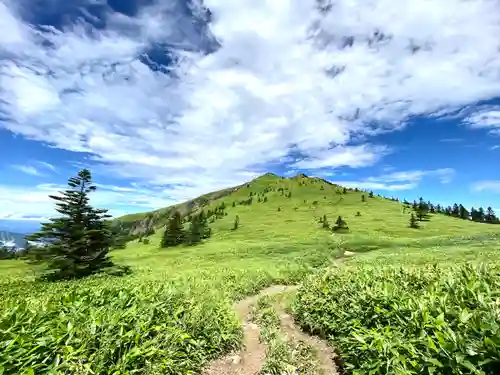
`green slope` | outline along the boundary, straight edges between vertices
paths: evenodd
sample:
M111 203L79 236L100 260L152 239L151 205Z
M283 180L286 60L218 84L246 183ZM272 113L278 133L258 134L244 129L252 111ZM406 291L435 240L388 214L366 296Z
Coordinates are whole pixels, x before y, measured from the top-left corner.
M282 178L273 174L267 174L234 189L228 189L228 194L221 197L216 196L200 205L195 206L188 202L175 208L184 208L183 213L213 210L224 203L227 215L211 224L213 235L202 247L221 246L227 244L232 247L254 245L271 247L285 243L337 242L342 241L346 246L351 245L359 250L362 243L365 250L377 247L417 241L428 238L447 236L451 237L472 235L478 233L500 233L500 226L484 224L466 221L439 214L431 215L430 221L421 222L421 229L412 229L408 227L410 211L403 212L403 204L377 196L369 198L367 192L350 189L343 195L344 188L318 178L312 178L301 175L290 178ZM342 216L349 226L349 233L339 234L323 229L318 220L326 215L330 224L334 224L338 216ZM157 246L165 220L156 223L157 234L151 237L152 246ZM233 224L237 214L240 221L238 230L232 231ZM247 200L253 196L252 205L243 205L239 203ZM184 210L187 205L199 208L192 210ZM361 201L364 194L365 202ZM174 212L169 207L168 212ZM290 192L292 197L287 197Z
M438 261L445 263L492 261L497 257L500 226L479 224L434 214L419 230L408 228L408 214L402 213L402 204L378 197L361 200L362 192L349 191L340 195L343 189L320 179L298 176L287 180L270 173L243 185L210 194L174 207L123 218L121 222L129 228L139 230L152 223L157 229L147 245L136 240L129 242L125 249L113 251L112 256L117 263L131 265L133 274L123 277L97 276L70 282L48 283L34 282L28 267L20 261L0 261L0 327L9 327L0 332L0 369L6 374L133 374L194 374L207 360L221 355L240 345L242 331L232 309L233 301L273 284L293 284L301 282L308 275L316 273L320 276L333 260L347 250L357 253L346 266L356 274L358 265L417 264ZM225 202L227 215L211 224L213 236L198 246L160 249L161 227L173 209L179 208L186 214L201 209L212 209ZM335 234L322 228L318 221L325 214L332 224L338 215L342 215L350 227L349 233ZM250 194L264 194L268 202L259 202L255 196L252 205L231 205L249 198ZM235 232L231 230L236 215L240 216L240 227Z

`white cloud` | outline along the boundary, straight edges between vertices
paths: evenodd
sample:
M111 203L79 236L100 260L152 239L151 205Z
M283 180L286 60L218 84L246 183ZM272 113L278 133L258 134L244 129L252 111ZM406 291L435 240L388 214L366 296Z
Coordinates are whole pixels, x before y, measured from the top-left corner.
M11 165L11 168L15 169L29 175L36 176L43 176L44 174L40 169L50 170L52 172L56 172L56 169L52 164L41 161L37 161L31 164L35 164L40 167L38 168L33 165L27 164L21 164L23 165L17 164Z
M334 181L334 183L343 186L351 188L357 188L367 190L378 190L395 191L410 190L416 187L417 185L413 183L397 184L393 184L381 183L365 181Z
M466 123L473 129L487 129L492 134L500 135L500 106L487 106L477 110L466 119Z
M429 170L421 170L399 171L372 177L369 177L362 181L331 181L342 186L351 187L357 187L362 189L385 190L391 191L404 190L410 190L416 188L424 177L432 177L437 178L444 184L451 182L455 174L454 170L450 168L441 168L443 169Z
M491 147L491 150L499 149L500 147L500 145L495 145Z
M136 18L108 14L108 30L93 30L91 37L84 26L66 27L63 32L48 28L41 32L19 20L17 2L0 0L0 22L10 32L0 35L0 51L9 58L0 61L0 113L11 120L0 122L0 126L19 134L68 150L90 152L97 164L93 169L132 178L147 184L168 185L164 194L176 200L243 182L259 173L267 164L286 157L293 150L306 157L296 164L312 168L369 165L378 161L381 153L370 145L352 146L352 140L366 139L370 135L401 128L409 116L448 111L492 96L500 91L500 57L499 53L500 17L495 0L376 0L338 0L329 13L318 13L316 0L242 0L208 0L203 3L212 11L211 34L222 46L211 55L195 52L212 37L199 35L190 19L179 12L180 2L163 2L143 9ZM140 59L148 49L160 45L173 45L172 57L177 61L169 73L149 69Z
M292 165L292 167L300 169L334 168L347 166L355 168L372 165L379 161L389 150L383 146L359 145L361 146L352 146L348 147L342 146L331 149L316 150L310 153L308 158L297 162Z
M414 183L420 182L423 177L435 177L439 179L441 183L445 184L451 182L456 172L451 168L440 168L442 169L430 170L415 170L394 172L375 177L368 178L369 181L381 182L393 182L408 181Z
M27 174L35 176L39 176L40 174L40 173L35 167L28 165L12 165L11 167L24 173Z
M40 184L35 187L11 186L4 186L0 185L0 219L24 219L41 220L45 218L54 216L54 201L48 197L51 194L58 194L58 192L67 188L67 186L52 184ZM168 206L178 202L175 198L168 196L165 192L139 187L135 188L123 187L108 185L98 185L97 191L91 194L91 203L97 207L110 209L109 213L116 217L129 213L140 211L148 211L156 208ZM26 217L28 213L30 217Z
M500 193L500 181L490 180L486 180L484 181L479 181L475 183L471 186L472 190L476 192L490 191L496 193Z
M36 163L43 168L47 169L53 172L57 172L55 166L49 163L41 161L37 161Z

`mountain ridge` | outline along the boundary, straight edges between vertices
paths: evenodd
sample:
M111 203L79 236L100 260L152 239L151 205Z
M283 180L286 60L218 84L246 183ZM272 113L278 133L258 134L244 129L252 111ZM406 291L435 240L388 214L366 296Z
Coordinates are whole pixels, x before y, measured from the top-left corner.
M175 205L144 213L123 216L114 220L114 224L131 240L151 235L166 224L171 214L176 210L180 211L182 216L186 217L201 210L215 211L222 204L228 207L224 214L248 215L249 206L254 202L253 208L256 213L279 220L283 219L276 216L276 211L281 211L280 204L290 217L282 220L295 220L316 223L326 215L331 222L335 221L339 216L346 217L348 221L352 221L361 224L361 228L375 224L374 229L376 231L387 223L394 223L394 219L399 217L397 226L408 227L408 222L413 209L409 203L405 204L397 199L381 196L365 190L343 187L319 177L310 177L302 173L289 177L285 177L272 173L266 173L254 179L240 185L205 194L201 196ZM455 218L444 215L440 215L439 221L445 220L452 220L446 225L456 226ZM270 201L266 206L259 205L264 201ZM469 223L463 222L459 227ZM229 229L227 223L224 230ZM428 224L422 223L424 227Z

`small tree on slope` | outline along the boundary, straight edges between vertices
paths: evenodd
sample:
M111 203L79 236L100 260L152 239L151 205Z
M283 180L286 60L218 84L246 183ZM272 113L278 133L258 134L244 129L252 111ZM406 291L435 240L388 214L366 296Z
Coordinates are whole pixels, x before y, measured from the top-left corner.
M60 196L49 195L50 198L56 201L56 209L62 216L50 219L49 223L43 223L41 231L26 237L29 241L45 241L45 246L36 247L32 252L30 259L33 263L43 263L46 267L45 277L49 279L66 279L83 277L96 273L113 266L108 254L110 247L114 242L107 218L112 217L106 214L107 210L93 208L89 203L88 194L96 190L89 170L83 169L77 175L68 180L68 189L62 192Z
M410 219L409 222L409 227L412 228L416 229L419 228L419 224L417 219L414 214L415 213L411 213Z
M338 216L337 221L336 219L335 226L331 228L334 231L344 230L348 230L348 228L347 224L345 220L343 220L341 216Z
M167 225L164 233L162 239L160 246L163 248L167 247L176 246L183 243L185 240L185 233L183 228L182 219L180 212L176 211L170 219Z

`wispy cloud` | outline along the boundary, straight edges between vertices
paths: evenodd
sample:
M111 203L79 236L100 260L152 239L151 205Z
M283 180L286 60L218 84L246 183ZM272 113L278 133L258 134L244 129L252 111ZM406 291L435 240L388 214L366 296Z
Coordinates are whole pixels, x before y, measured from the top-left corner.
M259 173L267 165L285 157L293 150L304 157L295 164L304 168L358 167L375 163L384 155L384 145L370 146L369 136L402 128L410 116L449 111L488 98L500 91L498 40L500 33L500 14L496 0L407 0L340 0L327 12L319 12L316 0L268 1L209 0L204 2L212 14L209 30L196 27L191 16L181 13L181 1L161 2L141 9L136 18L109 12L106 16L107 29L96 30L80 21L59 31L49 27L36 28L21 20L23 2L0 0L0 22L8 32L0 35L0 48L8 58L0 61L0 100L1 126L15 133L67 150L91 153L93 168L159 186L166 185L164 195L177 199L243 182ZM145 54L154 48L173 64L152 69L146 63ZM201 2L195 1L191 12L205 18ZM353 145L352 140L366 139L367 145ZM169 51L161 51L157 46L169 46Z
M37 161L36 164L37 164L42 168L47 169L53 172L57 172L56 168L52 164L42 161Z
M473 129L485 129L489 130L489 133L496 135L500 135L500 106L487 106L478 109L466 119L466 123Z
M410 190L416 187L417 185L413 183L397 184L380 183L376 182L364 181L334 181L336 184L347 187L352 188L357 188L367 190L376 190L393 191L397 191Z
M410 190L416 188L424 177L431 177L438 178L442 184L451 182L455 174L454 170L450 168L441 168L443 169L431 170L421 170L399 171L372 177L369 177L361 181L332 181L338 184L349 187L356 187L364 189L395 191L402 190Z
M11 167L26 174L34 176L39 176L41 173L34 167L30 165L12 165Z
M471 185L472 191L478 192L489 191L496 193L500 193L500 180L487 180L483 181L479 181Z
M495 145L491 147L491 150L499 149L500 147L500 145Z
M58 192L67 188L66 186L54 184L40 184L35 187L11 186L4 186L0 185L0 219L19 219L26 220L30 218L33 220L54 216L56 213L54 209L54 201L49 198L49 194L58 194ZM111 215L118 216L137 211L146 211L161 207L165 207L176 203L180 200L169 196L165 192L158 189L134 188L104 185L99 185L97 192L91 194L91 203L97 207L109 209Z
M374 164L377 162L384 156L390 152L388 148L384 146L362 145L358 146L336 147L331 149L318 150L309 154L307 158L292 164L292 167L300 169L310 169L346 167L353 167L353 168L369 166Z
M48 170L52 172L56 172L56 168L52 165L48 163L41 161L37 161L27 164L15 164L11 165L11 168L15 169L29 175L36 176L41 176L45 175L44 171Z

